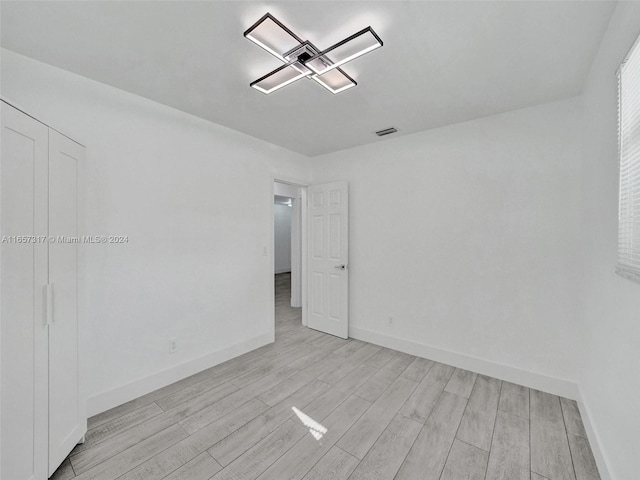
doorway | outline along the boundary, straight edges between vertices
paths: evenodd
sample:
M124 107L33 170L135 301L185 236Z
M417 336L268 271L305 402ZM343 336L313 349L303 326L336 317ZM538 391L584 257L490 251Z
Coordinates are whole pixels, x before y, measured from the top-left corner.
M273 208L273 265L274 287L275 323L275 334L277 340L278 334L300 326L304 324L303 299L303 225L305 194L304 186L274 181Z
M346 339L348 335L349 264L348 259L349 243L348 214L349 200L348 181L338 181L306 187L274 180L272 206L272 225L274 229L272 252L284 252L285 260L277 259L280 271L276 272L276 260L274 254L271 273L273 282L275 326L279 318ZM280 225L276 226L276 213L277 209L291 209L290 226L287 220L278 219ZM286 274L288 253L290 251L290 274L275 279L276 274ZM279 238L286 238L289 231L291 239L283 245L275 245ZM276 228L285 225L284 232L276 237ZM277 299L281 308L275 309ZM276 293L276 283L280 287Z

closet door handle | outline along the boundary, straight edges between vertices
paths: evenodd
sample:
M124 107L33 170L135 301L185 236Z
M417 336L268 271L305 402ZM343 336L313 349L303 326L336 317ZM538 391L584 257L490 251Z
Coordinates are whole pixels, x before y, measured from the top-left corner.
M46 318L46 325L53 325L54 308L54 304L53 293L54 295L53 286L53 282L45 286L45 304L46 314L45 312Z

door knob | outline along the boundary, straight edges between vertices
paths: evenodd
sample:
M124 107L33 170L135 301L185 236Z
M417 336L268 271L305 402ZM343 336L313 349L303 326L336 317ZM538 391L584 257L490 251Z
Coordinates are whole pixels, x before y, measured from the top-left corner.
M343 265L338 265L334 266L334 268L342 270L345 270L346 269L346 265L342 264Z

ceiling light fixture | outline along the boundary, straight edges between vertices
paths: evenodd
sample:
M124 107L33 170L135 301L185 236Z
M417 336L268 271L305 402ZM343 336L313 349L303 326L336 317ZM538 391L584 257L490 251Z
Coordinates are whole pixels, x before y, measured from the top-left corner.
M266 94L271 93L304 77L312 79L334 94L341 92L357 85L357 82L339 67L344 64L383 45L382 41L370 26L321 51L308 41L304 41L270 13L267 13L252 26L243 35L285 63L266 75L250 83L250 86Z

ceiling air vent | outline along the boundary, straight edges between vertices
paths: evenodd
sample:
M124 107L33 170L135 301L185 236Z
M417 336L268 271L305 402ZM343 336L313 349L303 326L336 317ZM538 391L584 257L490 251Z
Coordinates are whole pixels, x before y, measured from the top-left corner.
M383 136L395 133L397 132L397 129L393 127L385 129L375 132L377 136Z

